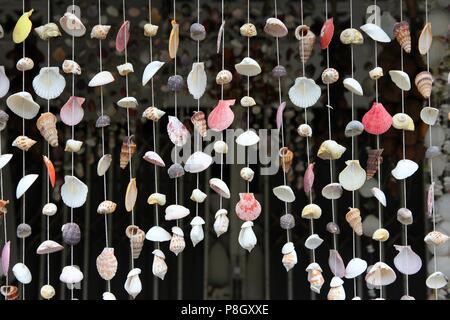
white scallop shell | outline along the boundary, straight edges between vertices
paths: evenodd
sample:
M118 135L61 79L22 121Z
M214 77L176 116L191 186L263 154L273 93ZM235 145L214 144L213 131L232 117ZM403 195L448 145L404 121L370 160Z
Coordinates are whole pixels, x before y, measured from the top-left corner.
M0 155L0 169L1 169L8 164L11 159L14 156L11 154L4 154Z
M236 142L239 145L246 147L252 146L258 143L260 140L259 136L252 130L248 130L246 131L237 137Z
M37 179L39 175L37 174L29 174L21 178L16 188L16 199L19 199L31 186L36 180Z
M351 92L359 96L363 96L363 90L359 82L356 80L352 78L345 78L343 82L344 87Z
M82 206L86 202L88 191L88 187L80 180L74 176L66 175L64 178L64 183L61 187L61 197L63 201L68 207L73 208L77 208Z
M366 33L369 37L378 42L387 43L391 42L390 38L382 28L377 25L373 23L368 23L364 25L359 28Z
M357 277L365 272L367 268L367 263L366 261L359 258L354 258L349 261L349 262L346 267L345 278L350 279L356 278Z
M293 191L290 186L284 185L283 185L273 189L273 192L276 197L281 201L290 203L295 201L295 195Z
M411 176L417 171L419 167L418 164L411 160L405 159L399 160L396 166L391 172L395 179L400 180L406 179L407 178Z
M392 70L388 72L390 76L392 81L397 85L397 87L404 91L409 91L411 88L411 82L409 77L408 74L402 71L398 70Z
M6 75L4 66L0 66L0 98L4 97L8 92L10 87L10 81Z
M205 92L207 84L207 77L204 66L204 62L197 62L192 64L192 69L188 75L187 80L187 85L189 92L193 97L195 99L200 99Z
M30 93L23 91L9 96L6 101L8 107L12 111L17 115L25 119L29 120L33 118L38 114L40 107L33 99Z
M423 122L431 126L435 125L437 120L439 116L439 110L436 108L430 107L426 107L422 109L420 113L420 116Z
M364 169L360 165L358 160L350 160L346 162L346 167L339 175L339 182L344 189L348 191L355 191L361 188L364 184L366 180L366 173Z
M261 73L261 68L258 63L258 62L253 59L249 57L245 57L241 62L235 65L235 68L238 73L244 76L246 76L250 77L255 76Z
M68 284L73 284L78 283L82 281L84 277L82 272L75 266L65 266L63 269L59 278L61 282Z
M325 241L316 234L312 234L306 239L305 244L304 244L307 249L313 250L317 248Z
M367 283L373 286L384 286L388 285L392 283L396 280L396 275L393 269L384 262L376 262L370 269L367 273L365 279Z
M386 201L386 197L383 191L376 187L373 187L371 190L372 193L379 202L380 202L385 208L387 204Z
M303 108L307 108L313 106L319 99L321 95L321 88L317 85L313 79L309 79L305 77L299 77L295 79L295 83L289 90L289 96L292 103L298 107Z
M152 226L154 227L150 228L146 234L146 239L150 241L157 242L171 241L171 234L161 227L159 226Z
M213 178L209 180L209 184L212 189L221 196L227 199L228 199L231 197L229 188L228 187L225 182L218 178Z
M74 13L70 12L66 12L60 19L59 21L62 28L68 35L76 37L81 37L86 33L86 29L84 25L78 17Z
M194 173L198 173L203 171L205 170L212 164L213 160L211 156L203 152L199 151L198 151L190 155L185 164L184 168L186 172Z
M158 61L153 61L149 63L144 70L142 78L142 85L145 86L153 77L159 70L164 64L164 62Z
M59 72L59 67L45 67L41 68L39 74L34 78L32 83L34 90L38 96L44 99L54 99L60 96L66 86L66 82L63 76Z
M165 210L165 220L169 221L172 220L176 220L181 219L189 215L190 213L189 209L181 205L169 205Z
M97 166L97 175L99 176L103 176L109 168L112 162L112 155L110 154L104 154L99 160Z
M89 87L94 87L101 86L114 82L114 78L112 74L108 71L102 71L98 73L90 80L90 81L88 84Z
M417 274L415 273L419 272L422 266L422 261L420 257L412 250L410 246L404 246L394 245L395 249L400 252L395 256L394 260L394 264L397 270L403 274L410 275Z
M29 269L25 264L21 263L16 263L12 269L12 271L14 275L19 282L23 284L28 284L32 281L32 277L31 273Z

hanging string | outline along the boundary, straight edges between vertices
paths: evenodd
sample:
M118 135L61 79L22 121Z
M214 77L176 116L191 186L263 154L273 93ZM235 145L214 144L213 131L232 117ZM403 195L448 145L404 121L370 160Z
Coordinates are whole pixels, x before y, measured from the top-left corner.
M4 231L3 229L4 235L4 242L5 246L8 241L7 228L7 223L6 214L3 214L3 223ZM0 196L3 201L4 198L3 179L3 171L4 170L0 169ZM9 274L10 273L6 272L5 277L5 286L8 287L9 283ZM0 157L2 154L2 135L0 132ZM7 300L7 296L5 296L5 300Z
M47 272L47 285L49 285L50 281L50 255L49 252L46 256ZM48 204L50 201L50 176L48 173L46 190L47 202ZM50 39L51 38L47 39L47 66L49 69L50 65ZM46 240L49 240L49 231L50 227L49 222L49 217L50 216L46 215ZM50 23L50 0L47 0L47 23ZM47 148L47 157L50 161L50 145L48 140L46 144ZM50 112L50 99L47 99L47 112ZM48 79L49 75L47 72L47 77Z
M246 119L247 125L247 132L250 128L250 109L251 108L247 107L247 121ZM247 23L250 23L250 0L247 0ZM251 77L247 76L247 96L250 96L250 78ZM250 57L250 37L247 37L247 49L248 49L247 53L247 57ZM246 166L249 167L249 155L247 152L247 147L244 147L246 158ZM246 183L247 193L251 192L250 191L250 181L247 180Z
M178 118L178 101L177 92L178 91L174 90L174 109L175 117ZM175 177L175 204L178 205L178 177ZM174 63L174 76L178 75L177 74L177 52L175 52ZM173 0L173 20L176 21L176 0ZM177 154L178 150L176 145L174 146L175 152L175 159L174 163L178 163ZM179 227L179 221L177 218L176 222L176 226ZM176 43L176 47L178 47L178 43Z
M224 52L225 48L225 26L222 31L222 44L221 42L222 48L222 57L221 55L222 61L222 70L226 69L225 68L225 56ZM220 163L220 179L223 180L224 157L224 154L220 153L221 160ZM221 3L221 23L223 26L225 22L224 17L224 0L222 0ZM222 195L220 195L219 200L219 209L223 209L223 199ZM224 86L225 85L221 84L221 100L225 99L224 98ZM221 141L223 141L224 137L223 131L221 131Z
M25 223L26 219L26 197L25 192L22 197L23 198L22 207L22 223ZM26 171L25 162L26 164L26 155L25 150L22 150L22 178L25 177ZM22 248L22 263L25 264L25 240L24 236L21 240ZM22 71L22 91L25 91L25 71ZM24 39L22 49L22 57L25 58L26 46L26 42ZM22 116L22 135L25 136L25 120ZM25 284L22 284L22 299L25 300ZM25 12L25 0L22 0L22 14L26 13ZM22 107L22 113L24 113L24 104Z
M202 143L202 137L199 131L197 131L197 137L194 137L194 151L200 151ZM200 0L197 0L197 23L200 23ZM197 40L197 63L201 62L200 61L200 40ZM198 190L199 186L199 173L196 173L196 187ZM196 200L195 204L196 208L196 216L198 216L199 210L199 204ZM198 98L197 101L197 112L201 111L200 110L200 98Z

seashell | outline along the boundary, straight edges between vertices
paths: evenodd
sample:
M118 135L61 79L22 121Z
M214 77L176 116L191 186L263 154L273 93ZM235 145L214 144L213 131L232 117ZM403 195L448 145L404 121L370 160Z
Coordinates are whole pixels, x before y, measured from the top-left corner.
M299 47L300 55L300 59L302 63L306 63L311 56L313 51L316 37L312 31L311 31L309 26L303 25L301 25L297 27L295 31L295 35L296 39L300 41Z
M406 179L407 178L411 176L417 171L419 167L418 164L411 160L405 159L403 159L398 162L396 166L391 172L395 179L400 180Z
M10 259L10 241L7 241L3 247L1 255L1 262L3 274L7 275L9 271Z
M0 26L0 39L4 38L4 30L1 24Z
M276 78L280 78L286 76L287 74L286 68L285 67L281 65L278 65L274 67L271 72L272 76Z
M360 122L356 120L352 120L346 125L345 130L345 136L348 137L352 137L357 136L363 133L364 129L364 125Z
M335 276L341 278L345 276L346 270L343 260L341 256L337 250L330 250L329 252L329 256L328 263L330 270L334 275Z
M216 53L219 54L220 52L220 48L222 43L222 39L224 32L225 24L225 20L223 20L219 29L218 36L217 34L216 46L217 48Z
M286 106L286 102L282 101L284 102L281 102L277 109L276 118L277 129L280 130L283 125L283 113Z
M159 28L157 25L154 25L150 23L146 23L144 26L144 36L148 37L152 37L156 36L157 33Z
M307 124L301 124L297 129L298 134L302 137L312 137L312 128Z
M187 78L187 84L189 93L192 95L194 99L200 99L205 92L207 83L207 76L205 71L204 62L198 62L192 64L192 69Z
M305 77L299 77L295 79L295 83L289 90L289 97L292 103L296 106L302 108L307 108L312 106L317 103L321 95L321 88L317 85L313 79L309 79Z
M209 180L209 183L211 189L212 189L222 197L228 199L231 197L229 188L228 187L225 182L218 178L213 178Z
M281 160L281 164L284 172L287 173L289 172L292 166L293 159L294 155L294 153L286 147L284 147L280 149L279 153Z
M295 219L293 215L286 213L280 217L280 226L282 229L289 230L294 228L295 226Z
M22 223L17 226L16 234L18 238L22 239L26 238L30 236L32 232L31 226L25 223Z
M70 139L66 141L65 151L67 152L71 152L75 153L80 151L83 144L83 142L81 141Z
M147 151L144 156L143 159L150 163L160 167L165 167L165 164L163 160L156 152L152 151Z
M138 259L142 250L145 238L145 232L139 228L140 227L133 225L131 225L127 227L125 232L127 237L130 239L130 245L133 258L134 259Z
M315 179L314 172L314 168L315 164L314 163L310 163L307 168L304 175L303 184L305 193L307 193L311 192L314 182L314 177Z
M374 176L378 169L379 164L381 164L383 160L381 156L384 149L370 149L372 150L368 150L367 170L367 180L371 179Z
M134 141L134 136L132 135L130 136L126 136L123 141L122 143L120 155L120 167L121 169L125 169L130 161L131 157L136 153L137 149L137 147Z
M13 141L12 146L16 147L23 151L28 151L33 145L37 143L38 142L34 140L29 138L26 136L19 136Z
M112 74L108 71L102 71L98 73L89 81L88 86L91 87L96 87L101 86L114 82L114 78Z
M349 208L349 212L346 214L345 218L346 220L352 228L355 233L360 237L363 233L363 228L360 210L357 208Z
M48 216L52 216L56 214L57 212L57 206L53 203L47 203L43 206L42 210L42 214Z
M207 195L199 189L194 189L192 192L190 199L195 202L198 203L203 203L207 197Z
M133 97L128 96L119 100L117 103L118 106L127 109L136 109L138 105L137 99Z
M369 75L372 80L377 80L384 76L384 72L382 68L380 67L375 67L375 68L370 71L369 70Z
M80 180L74 176L65 175L64 179L64 183L61 187L61 197L63 201L68 207L73 208L77 208L82 206L86 201L88 191L88 187Z
M433 39L432 29L432 25L430 21L423 28L419 37L418 45L419 51L421 55L426 55L429 51L431 47Z
M422 265L422 261L420 257L411 249L411 246L406 246L394 245L395 249L400 252L394 257L394 264L398 271L400 271L402 274L411 275L415 274L420 271Z
M186 172L194 173L198 173L203 171L205 170L212 164L213 160L211 156L203 152L199 151L198 151L190 155L185 164L184 168Z
M376 187L372 188L371 191L372 193L378 201L385 207L386 207L386 197L383 191Z
M323 83L329 85L329 84L333 84L338 81L339 77L339 73L336 69L332 68L328 68L324 70L321 77Z
M117 300L115 296L115 295L110 292L104 292L102 296L103 300Z
M409 209L405 208L400 208L397 212L397 220L402 224L406 226L407 225L411 225L413 222L413 217L412 213Z
M184 169L180 164L176 163L170 166L168 170L168 174L171 179L178 178L184 175L185 173Z
M201 137L206 137L207 133L207 127L205 115L203 111L194 111L194 115L191 117L191 121L193 124L195 129L197 130Z
M432 87L433 83L433 78L430 72L426 71L421 71L415 78L415 84L418 90L424 99L429 99L431 96Z
M158 193L153 193L148 197L147 202L150 205L157 204L155 205L164 206L166 203L166 197L164 194Z
M48 112L41 114L41 115L38 119L36 125L41 134L48 143L53 147L57 147L58 145L58 133L56 128L56 124L57 120L56 116L50 112Z
M429 217L431 217L433 213L434 205L434 183L431 183L428 188L427 197L427 212Z
M39 175L37 174L28 174L21 178L16 188L16 199L18 199L23 195L24 195L26 191L30 188L33 183L35 182Z
M256 220L259 216L261 212L261 206L259 202L255 198L253 193L239 193L240 201L236 204L235 211L236 209L236 214L241 220L246 221L252 221Z
M352 78L345 78L343 82L344 87L352 93L357 95L359 96L363 96L363 90L361 86L358 81Z
M402 71L398 70L392 70L388 72L391 78L391 79L401 90L405 91L409 91L411 88L411 83L408 74Z
M205 222L204 219L199 216L197 216L192 219L191 223L192 228L190 233L190 237L194 247L204 239L204 233L202 225L206 223Z
M387 43L391 42L390 38L383 29L376 24L372 23L368 23L364 25L359 28L366 33L371 39L378 42Z
M365 277L365 281L369 284L373 286L384 286L388 285L392 283L396 280L396 275L393 269L383 262L378 262L370 268Z
M49 179L51 184L54 189L55 186L56 178L55 169L53 163L45 156L43 156L43 159L46 166Z
M226 142L222 141L216 141L214 144L213 148L216 153L225 154L228 152L228 144Z
M237 73L244 76L251 77L255 76L261 73L261 68L258 63L258 62L253 59L249 57L245 57L241 62L235 65L235 70L236 68Z
M295 201L295 195L293 191L290 186L284 185L277 187L272 190L275 196L280 200L284 202L291 203Z
M421 110L420 115L422 121L428 125L432 126L435 125L437 120L439 116L439 111L437 108L429 107L425 107Z
M111 214L115 212L117 205L115 202L109 200L105 200L101 202L97 208L97 213L100 214Z
M334 234L340 234L340 229L338 225L337 224L333 222L330 222L326 225L326 229L329 233Z
M402 21L395 24L393 32L395 37L403 50L407 53L411 53L411 42L410 27L408 22L406 21Z
M373 240L377 241L384 242L388 240L390 235L389 234L388 230L387 230L383 228L379 228L373 233L372 238Z
M443 273L439 271L437 271L428 276L426 280L426 286L431 289L436 289L434 290L440 289L446 286L447 286L448 280L447 276Z
M84 103L85 99L84 97L71 96L69 99L61 109L60 113L61 121L65 124L70 126L74 126L80 123L84 116L84 111L82 107L83 103Z
M155 107L151 106L152 107L149 107L143 112L142 117L155 122L159 121L159 120L165 113L165 112Z
M104 25L98 24L93 27L90 34L91 39L94 39L105 40L111 28L111 26L109 25Z
M7 165L12 158L14 156L11 154L4 154L0 155L0 169L1 169Z
M175 254L176 256L184 250L186 245L185 242L184 238L184 234L181 228L175 226L173 227L172 228L172 236L169 247L169 250Z
M189 215L190 213L189 209L181 205L169 205L165 210L165 219L166 221L175 220L181 219Z
M361 275L366 271L367 267L367 263L366 261L359 258L352 258L348 263L346 267L345 276L345 278L349 279L353 279Z
M350 160L345 162L347 167L339 174L339 182L344 189L348 191L355 191L361 188L364 184L366 180L366 173L360 165L359 160Z
M393 116L392 121L393 119L393 127L397 129L408 131L414 131L415 128L413 119L408 115L404 113L398 113Z
M165 256L161 250L157 249L153 251L154 257L152 267L152 272L154 275L162 280L164 280L165 275L167 272L168 268L166 263L165 262Z
M130 37L130 22L127 20L122 23L118 32L116 36L115 44L117 52L124 52L128 44Z
M329 200L334 200L338 199L342 196L343 192L342 186L338 183L331 183L327 185L322 189L322 196Z
M135 299L138 294L142 291L142 284L138 274L142 273L140 268L134 268L127 274L127 278L125 284L124 283L124 288L130 296L134 299Z
M157 62L156 60L149 63L144 70L142 78L142 85L145 86L161 68L164 64L164 62L158 61Z
M41 39L45 41L51 38L53 38L61 36L61 33L56 23L51 22L34 29L37 34Z
M17 115L27 120L34 118L37 114L40 108L40 106L35 102L34 102L32 97L30 93L23 91L11 95L7 98L6 102L9 109Z
M371 108L362 118L362 122L366 131L367 132L374 135L380 135L388 131L392 124L392 118L390 114L389 114L381 103L374 102L373 106Z
M234 114L230 107L235 104L235 98L230 100L219 100L218 104L214 108L209 114L207 122L210 129L214 131L219 132L224 130L230 127L234 120Z
M343 282L339 277L333 277L331 282L330 285L330 289L327 295L327 300L334 301L345 300L346 296L344 287L342 286Z
M5 96L8 92L10 87L10 82L8 78L5 73L5 69L4 66L0 66L0 97L1 97Z
M241 169L240 174L241 178L246 181L251 182L253 180L254 176L254 172L251 168L247 167L245 167Z
M34 65L33 59L26 57L23 58L19 59L16 65L16 69L20 71L27 71L33 69Z
M325 281L322 274L322 270L319 264L314 262L314 263L309 264L306 270L308 273L308 281L310 284L310 289L314 292L319 294L322 287Z
M0 200L0 218L4 216L6 213L7 215L7 211L6 204L7 206L9 204L9 200Z
M170 241L171 237L170 233L166 231L166 230L159 226L152 226L146 234L146 239L150 241L157 242L163 242Z
M138 191L135 177L134 179L130 179L130 180L127 187L125 198L125 207L127 212L131 212L133 209L135 205L137 198Z
M77 245L80 242L81 238L81 231L79 226L75 223L67 223L62 226L62 231L63 239L64 243L65 243L71 246Z
M184 85L184 80L181 75L173 75L168 78L167 87L168 85L169 90L173 92L177 92L183 89Z
M333 18L328 18L325 22L321 30L320 37L320 43L321 49L327 49L329 46L333 37L334 31L334 27Z
M172 20L171 23L172 28L171 31L169 39L169 55L171 59L174 59L177 54L179 43L179 24L175 21L177 20Z
M240 32L241 36L251 38L249 37L253 37L257 35L257 31L255 25L251 23L246 23L240 27Z
M425 158L430 159L432 159L442 154L440 147L435 146L431 146L426 150L425 154Z
M63 76L59 72L59 67L45 67L41 68L39 74L34 78L32 83L34 90L39 97L49 100L59 97L65 88L66 82Z
M353 44L358 45L363 44L364 40L363 36L359 30L352 28L348 28L341 32L340 37L340 41L344 44Z
M75 37L81 37L86 33L86 29L82 22L81 21L74 13L70 12L66 12L60 19L59 22L63 30L69 35Z
M229 220L227 216L227 210L223 209L219 209L216 213L215 215L215 219L213 227L214 227L214 231L216 232L217 237L219 237L223 234L227 232L229 224Z
M317 156L322 159L325 160L335 160L340 159L343 154L346 150L346 148L336 142L337 141L331 140L325 140L321 145L318 151L318 152Z
M9 285L5 285L0 287L0 292L5 298L5 300L18 300L19 296L19 290L17 286Z
M301 214L301 217L307 219L318 219L320 218L322 214L322 210L321 209L318 205L314 204L309 204L304 207Z
M67 74L75 74L80 75L81 73L81 68L78 63L72 60L64 60L63 64L62 65L63 72Z
M279 38L287 36L288 32L287 28L283 22L277 18L271 17L266 20L266 23L263 31L271 36Z
M227 70L222 70L217 74L216 79L216 83L219 85L225 85L231 83L233 77L231 72Z
M112 155L110 154L104 154L99 160L97 166L97 175L99 176L103 176L109 168L112 162Z
M429 245L434 245L438 246L443 244L447 242L450 238L450 237L446 235L441 232L437 231L432 231L426 235L424 239L425 243L426 243Z
M105 247L102 251L100 255L96 259L96 264L97 270L101 278L107 281L113 279L117 271L118 263L117 259L114 254L114 248Z
M205 28L202 24L198 23L193 23L190 27L190 36L192 40L197 41L203 41L206 37L206 32Z
M104 115L97 118L97 121L95 121L95 127L98 128L103 128L109 126L111 123L111 119L108 115Z
M34 10L34 9L29 10L31 11L25 12L23 13L16 23L14 28L12 38L13 36L13 42L17 44L23 42L27 38L31 31L32 27L32 23L30 19L31 16Z
M247 221L242 224L238 239L238 241L241 247L249 252L255 247L257 243L257 239L255 234L252 228L253 226L253 222L251 221Z
M314 250L318 248L323 242L324 240L320 238L317 234L312 234L307 238L305 242L305 246L307 249Z
M283 265L287 271L291 270L298 262L298 259L297 254L295 250L294 244L291 242L287 242L282 248L282 252L283 256L282 261Z
M243 107L251 107L256 105L256 101L252 97L248 96L243 96L245 97L241 98L240 103Z
M119 65L116 67L118 71L119 75L124 76L126 76L134 72L134 68L132 64L128 62L128 63L123 64Z
M54 287L48 284L41 287L40 292L41 297L47 300L48 300L52 299L55 295L56 293Z
M3 131L6 127L7 123L9 119L9 115L5 112L6 111L0 110L0 131Z
M239 135L236 139L236 143L239 145L246 147L252 146L258 143L260 140L259 136L252 130L248 130L243 133Z
M64 249L64 247L58 243L52 240L46 240L40 244L36 251L36 253L40 255L44 254L48 254L60 251Z
M167 127L168 134L170 139L175 146L181 147L186 144L187 141L190 136L189 132L186 127L182 124L178 118L171 116L169 116L169 121Z

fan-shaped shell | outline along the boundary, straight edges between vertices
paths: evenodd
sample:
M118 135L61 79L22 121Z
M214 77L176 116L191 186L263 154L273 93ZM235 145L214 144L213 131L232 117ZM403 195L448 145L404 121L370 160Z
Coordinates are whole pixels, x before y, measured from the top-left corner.
M415 274L420 271L422 265L422 261L420 257L411 249L411 246L404 246L394 245L395 249L399 252L394 259L394 264L398 271L400 271L402 274L411 275Z
M169 116L169 121L167 127L168 134L170 139L175 146L181 147L186 144L187 141L190 136L189 132L185 126L181 122L178 118L171 116Z
M367 268L367 263L366 261L359 258L352 258L348 263L346 267L345 274L345 278L350 279L356 278L365 272Z
M235 104L235 98L230 100L219 100L218 104L214 108L209 114L207 123L209 128L214 131L220 132L228 128L233 123L234 119L234 114L230 107Z
M293 191L290 186L284 185L283 185L273 189L273 192L276 197L281 201L290 203L295 201L295 195Z
M76 177L67 175L64 178L64 183L61 187L61 197L63 201L68 207L73 208L77 208L82 206L86 202L88 190L88 187L80 180Z
M61 109L60 113L61 121L65 124L69 126L74 126L80 123L84 116L84 111L82 107L83 103L84 103L85 99L84 97L71 96Z
M12 111L17 115L27 120L29 120L35 117L39 111L40 107L33 99L30 93L23 91L24 92L19 92L9 96L6 101L7 105L10 109Z
M255 60L250 57L245 57L241 62L235 65L235 68L238 73L244 76L251 77L255 76L261 73L261 68L256 60Z
M346 167L339 175L339 182L344 189L348 191L355 191L361 188L364 184L366 180L366 173L364 169L360 165L359 160L350 160L346 162Z
M384 286L388 285L392 283L396 280L396 275L393 269L383 262L376 262L370 269L367 273L365 279L367 283L373 286Z
M68 35L76 37L81 37L86 33L86 29L84 25L81 21L74 13L70 12L66 12L60 19L59 22L62 28Z
M389 114L381 103L374 102L373 106L371 108L362 118L362 122L366 131L371 134L376 135L380 135L388 131L392 124L392 118L390 114Z
M112 155L110 154L104 154L99 160L97 166L97 175L99 176L103 176L109 168L112 162Z
M19 199L31 186L36 180L37 179L39 175L37 174L29 174L21 178L16 188L16 199Z
M266 20L266 23L264 27L264 31L271 36L281 38L279 37L284 37L288 35L288 30L284 23L280 20L277 18L271 17Z
M205 92L207 83L207 76L205 71L204 62L198 62L192 64L192 69L187 78L187 84L189 92L193 97L195 99L200 99Z
M158 61L153 61L149 63L144 70L142 78L142 85L145 86L153 77L160 69L164 64L164 62Z
M65 88L66 82L63 76L59 72L59 67L45 67L40 70L38 75L34 78L32 83L34 90L38 96L44 99L53 99L59 97Z
M240 201L236 205L236 213L239 218L244 221L252 221L256 220L259 216L261 212L261 206L259 202L255 198L253 193L239 193Z
M305 77L298 77L295 82L295 83L289 90L289 96L292 103L298 107L303 108L307 108L312 106L317 103L321 95L321 90L319 86L315 82L313 79L309 79Z
M130 35L130 22L127 20L122 23L120 28L116 36L116 40L115 44L116 46L116 50L119 52L123 52L127 46L129 41Z
M373 23L368 23L360 27L367 35L375 41L384 43L388 43L392 41L390 38L382 28L377 25Z

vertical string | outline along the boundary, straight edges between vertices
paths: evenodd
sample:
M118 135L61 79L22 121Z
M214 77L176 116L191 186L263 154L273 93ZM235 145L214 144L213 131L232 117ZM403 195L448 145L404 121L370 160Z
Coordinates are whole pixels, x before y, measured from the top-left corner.
M202 143L202 137L199 131L197 129L197 134L196 138L194 135L194 151L200 151ZM200 0L197 0L197 23L200 23ZM197 63L201 62L200 61L200 40L197 40ZM195 204L196 216L198 216L199 210L199 204L196 200ZM196 173L196 187L198 190L199 186L199 173ZM197 99L197 112L201 111L200 110L200 98Z
M225 28L224 26L222 33L222 44L221 42L222 48L221 52L222 54L222 70L226 69L225 68L225 56L224 52L225 48ZM220 163L220 179L223 180L224 158L224 154L220 153L221 160ZM224 17L224 0L221 0L221 23L223 26L225 22ZM219 209L223 209L223 199L222 195L220 195L219 200ZM224 98L224 86L225 85L221 84L221 100L225 99ZM221 131L221 141L223 141L224 137L223 131Z
M247 127L247 132L250 128L250 107L247 107L247 121L246 119ZM250 0L247 0L247 23L250 23ZM249 157L248 150L250 150L246 147L244 147L246 159L246 166L249 167ZM251 77L247 76L247 88L246 86L247 92L247 96L250 96L250 78ZM250 57L250 49L251 51L250 44L250 37L247 37L247 49L248 49L247 53L247 57ZM247 193L251 192L250 191L250 181L246 180L246 185Z
M174 109L175 117L178 118L178 101L177 92L178 91L174 90ZM175 177L175 204L178 205L178 177ZM174 76L178 75L177 74L177 52L175 53L174 62ZM176 0L173 0L173 20L176 21ZM177 155L178 150L176 145L174 146L175 152L175 163L177 163L178 162ZM179 227L179 221L177 218L176 222L176 226ZM178 42L176 45L178 46Z
M3 224L4 240L5 246L8 241L7 228L7 220L6 215L8 214L4 214L3 217ZM3 171L4 170L0 169L0 196L2 200L4 199L3 178ZM9 284L9 274L10 273L6 272L5 277L5 285L8 286ZM2 154L2 135L0 132L0 157ZM5 300L7 300L7 298L5 295Z
M22 211L22 223L25 223L26 217L26 196L27 195L23 194ZM26 155L25 150L22 150L22 178L25 177L26 171L25 162L26 164ZM25 240L24 236L21 240L22 248L22 263L25 264ZM22 91L25 91L25 71L22 71ZM24 39L22 49L22 57L25 58L26 46L26 41ZM25 136L25 120L22 116L22 135ZM25 284L22 284L22 299L25 300ZM22 14L26 13L25 12L25 0L22 0ZM22 113L24 113L24 106L22 106Z
M46 254L47 281L47 285L49 285L50 281L50 254ZM47 177L46 186L46 195L47 203L51 202L50 201L50 176L48 173ZM49 69L50 65L50 39L51 38L47 39L47 66ZM49 228L50 230L49 221L49 217L47 214L46 219L46 240L49 240ZM47 23L50 23L50 0L47 0ZM47 141L46 145L47 149L47 157L50 161L50 145L48 141ZM51 100L47 99L47 112L50 112L50 101Z

